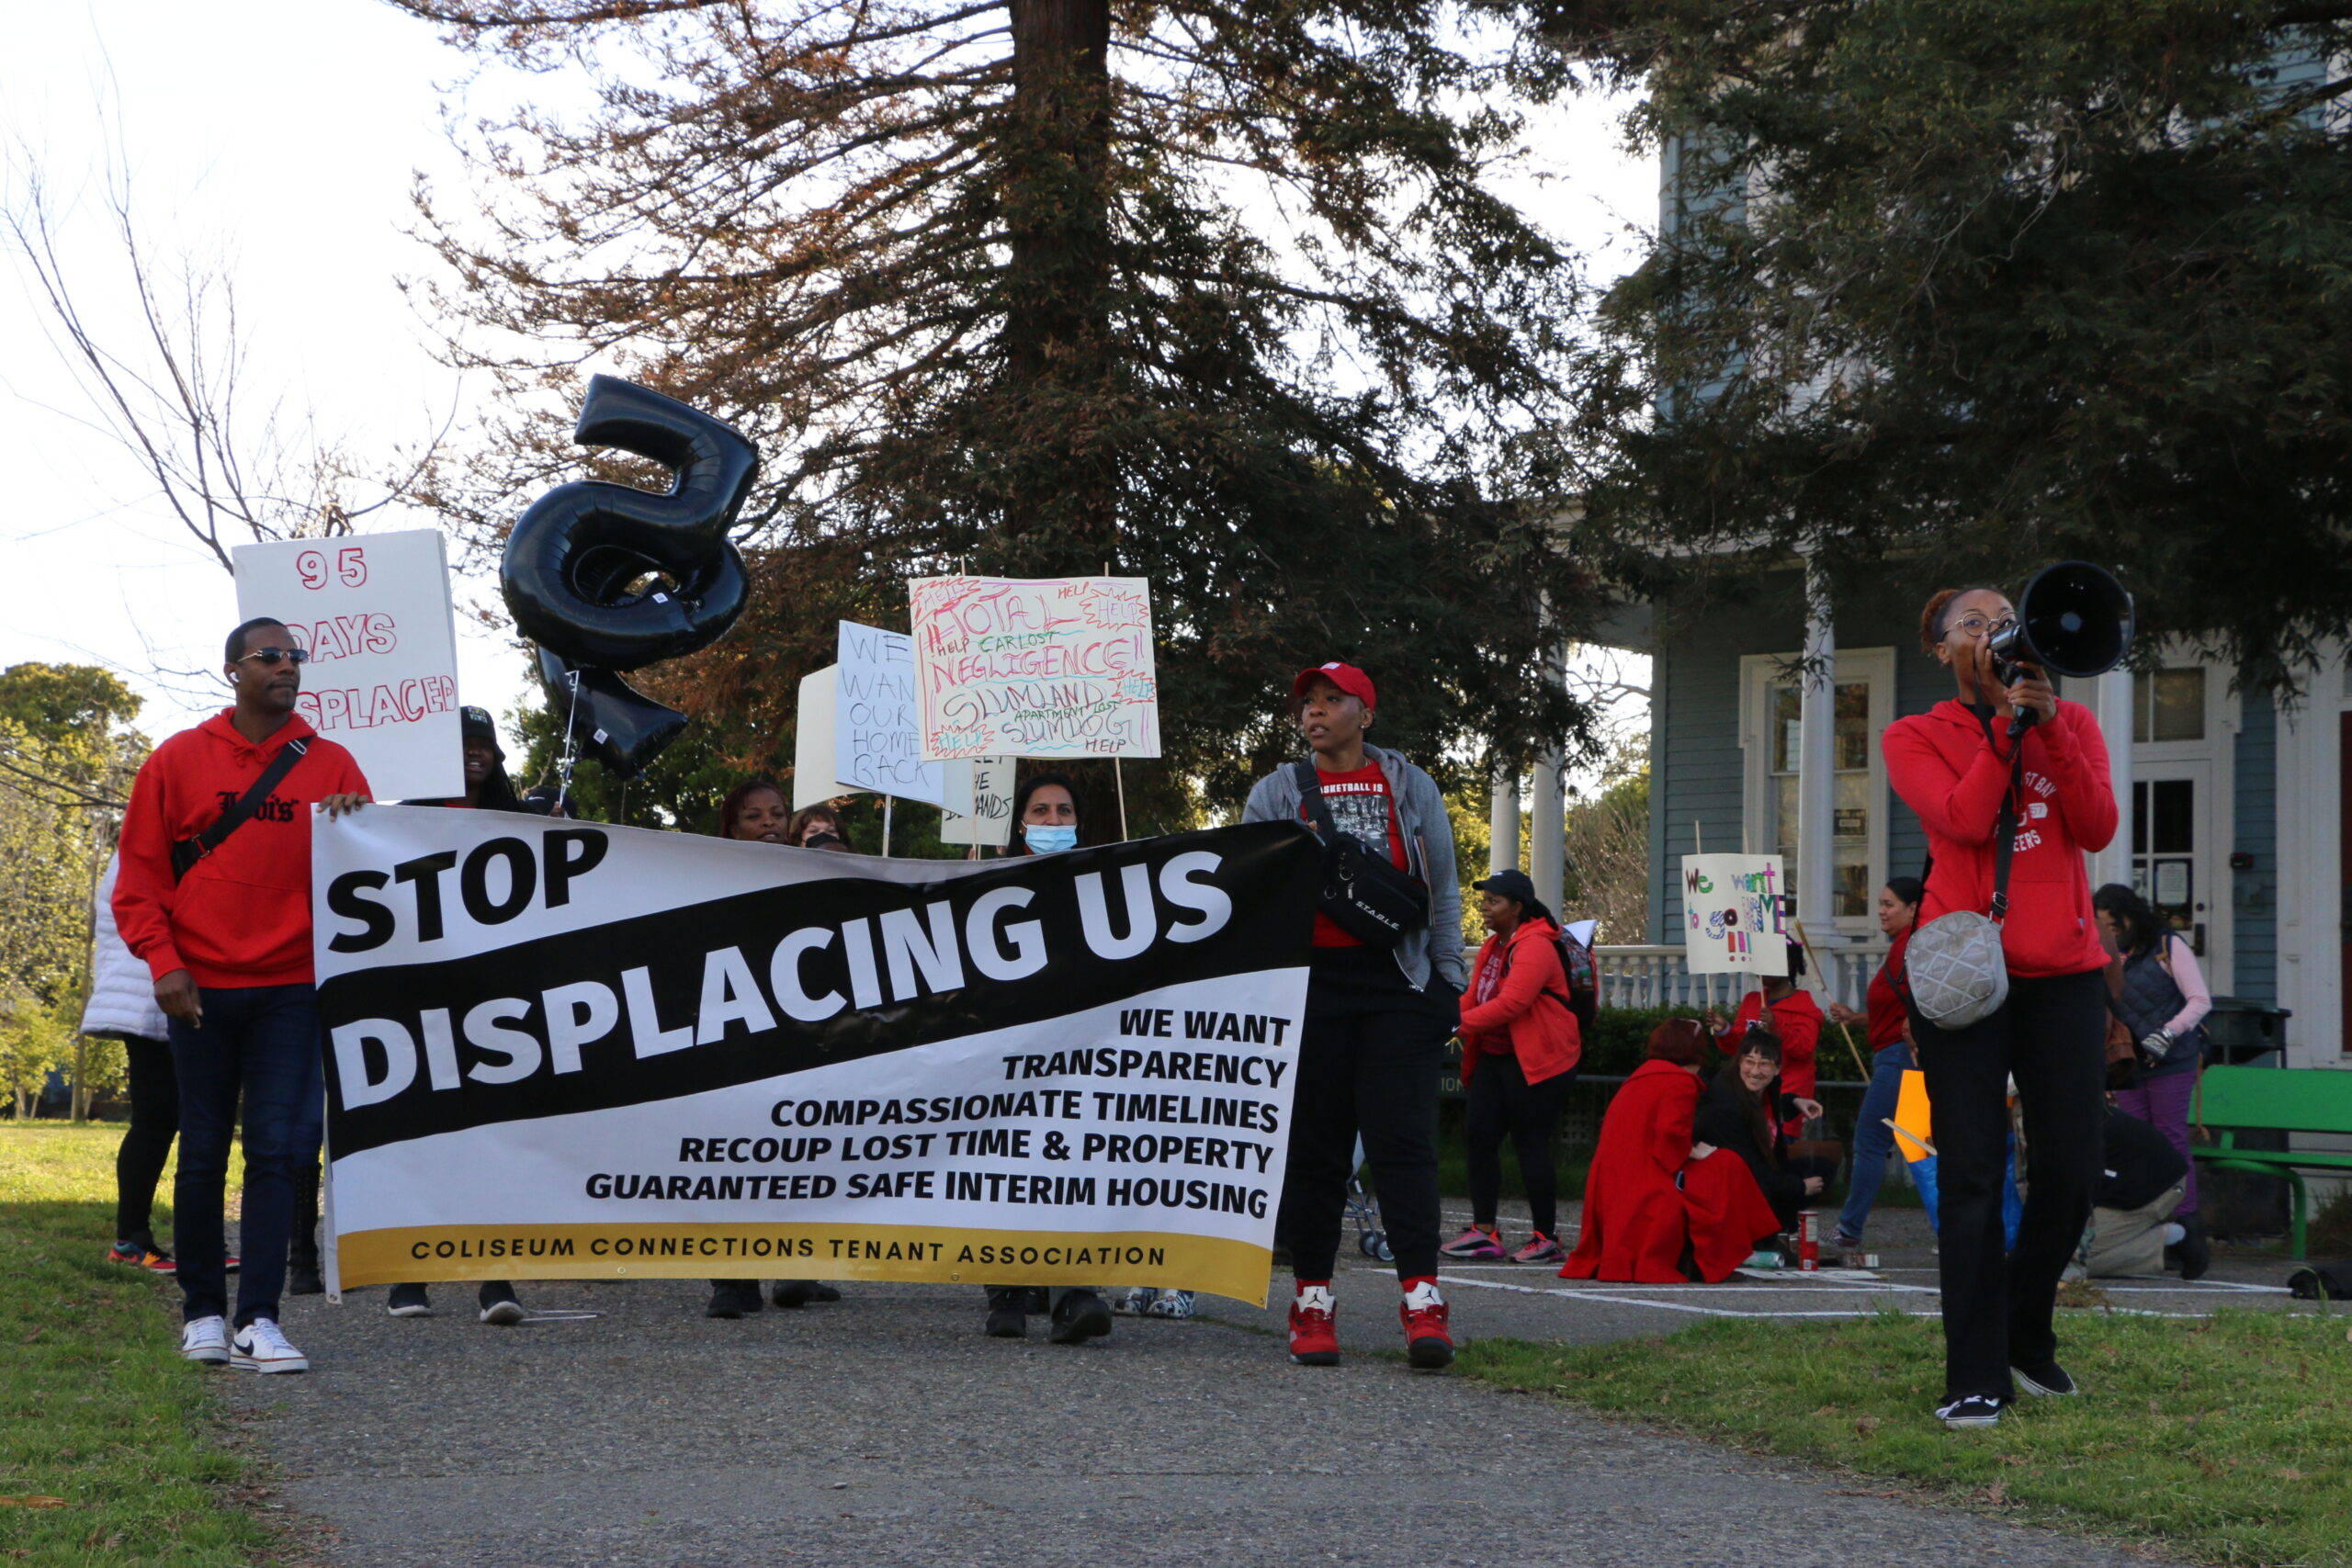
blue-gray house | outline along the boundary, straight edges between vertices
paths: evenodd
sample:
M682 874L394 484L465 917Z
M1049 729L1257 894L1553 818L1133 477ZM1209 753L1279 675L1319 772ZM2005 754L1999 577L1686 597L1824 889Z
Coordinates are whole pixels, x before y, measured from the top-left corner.
M1841 993L1851 994L1883 950L1872 916L1876 890L1890 875L1917 874L1926 849L1921 826L1888 788L1877 737L1892 722L1951 695L1950 676L1918 648L1916 604L1838 604L1796 563L1759 574L1750 600L1651 637L1652 943L1680 943L1679 858L1700 848L1781 853L1804 919ZM2184 649L2167 649L2160 670L2068 683L2065 695L2094 709L2107 736L2128 827L2091 867L2093 880L2137 884L2194 943L2214 992L2287 1010L2290 1066L2352 1066L2342 1003L2352 929L2352 835L2344 784L2352 752L2352 681L2340 653L2312 676L2298 705L2233 692L2232 670Z

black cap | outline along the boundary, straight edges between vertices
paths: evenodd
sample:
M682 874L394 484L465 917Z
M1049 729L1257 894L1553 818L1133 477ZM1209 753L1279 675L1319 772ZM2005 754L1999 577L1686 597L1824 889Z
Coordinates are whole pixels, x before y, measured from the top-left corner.
M1513 868L1498 872L1486 879L1474 882L1472 886L1477 891L1493 893L1521 904L1532 904L1538 901L1536 890L1530 877L1520 870Z
M487 710L477 706L465 705L460 707L461 735L463 740L483 742L490 746L493 752L503 759L504 753L494 721Z

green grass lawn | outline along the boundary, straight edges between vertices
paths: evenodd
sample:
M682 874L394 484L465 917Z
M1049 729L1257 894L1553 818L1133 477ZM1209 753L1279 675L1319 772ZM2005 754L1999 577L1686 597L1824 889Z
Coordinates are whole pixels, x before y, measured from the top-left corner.
M176 1295L168 1283L105 1260L113 1224L113 1159L121 1127L0 1124L0 1555L53 1564L243 1564L274 1559L274 1533L235 1504L236 1492L252 1484L252 1466L231 1445L219 1398L206 1380L225 1377L178 1359ZM168 1202L159 1205L156 1229L168 1233Z
M1928 1416L1942 1387L1939 1322L1896 1315L1835 1323L1716 1319L1668 1337L1579 1348L1498 1339L1467 1345L1457 1366L1513 1392L1564 1399L1742 1448L1793 1457L1861 1475L1917 1483L1941 1497L2019 1518L2229 1564L2352 1564L2352 1314L2229 1311L2203 1321L2070 1313L2062 1320L2062 1357L2086 1392L2073 1400L2028 1399L1992 1430L1947 1432Z

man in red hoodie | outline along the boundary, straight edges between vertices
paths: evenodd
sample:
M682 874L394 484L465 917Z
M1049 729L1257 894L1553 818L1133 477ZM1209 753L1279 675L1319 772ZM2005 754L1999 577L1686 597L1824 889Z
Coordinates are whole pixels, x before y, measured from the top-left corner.
M232 631L223 650L235 705L159 745L139 772L124 820L113 909L124 941L148 966L167 1022L181 1101L181 1151L174 1201L187 1359L265 1371L304 1371L309 1364L277 1326L292 1207L293 1142L309 1101L322 1094L319 1021L315 1000L310 896L311 807L336 818L366 803L368 784L353 757L294 713L305 654L282 623L263 618ZM232 1332L227 1314L223 1188L242 1090L245 1159L239 1296ZM248 794L289 747L297 756L243 822L210 844L200 838Z

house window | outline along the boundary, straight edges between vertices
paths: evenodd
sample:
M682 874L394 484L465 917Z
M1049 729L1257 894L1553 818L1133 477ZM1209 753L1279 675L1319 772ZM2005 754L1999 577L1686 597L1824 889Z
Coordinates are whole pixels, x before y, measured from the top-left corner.
M1890 649L1839 652L1834 672L1831 758L1833 769L1830 912L1841 930L1865 934L1874 929L1875 893L1885 874L1886 790L1876 738L1893 719L1894 653ZM1795 656L1752 656L1744 660L1742 741L1747 756L1747 839L1758 851L1781 854L1789 888L1802 894L1801 828L1798 810L1802 693Z
M2201 667L2167 669L2135 673L2133 687L2133 739L2137 744L2201 741L2206 736L2207 671Z

